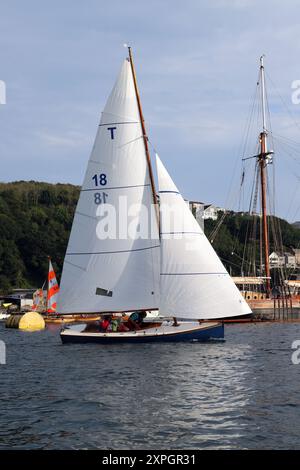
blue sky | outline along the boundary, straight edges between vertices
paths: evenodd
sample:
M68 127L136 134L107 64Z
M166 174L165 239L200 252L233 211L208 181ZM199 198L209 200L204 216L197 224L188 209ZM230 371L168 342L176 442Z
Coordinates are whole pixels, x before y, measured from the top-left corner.
M0 0L0 79L7 83L7 104L0 107L0 181L35 180L81 184L103 106L126 52L122 43L129 42L133 48L143 106L149 137L185 197L236 208L239 194L240 160L246 122L257 78L259 56L266 53L266 68L280 95L290 108L285 109L277 92L269 87L269 96L273 132L300 142L300 127L295 126L289 113L300 123L300 107L291 103L291 82L300 78L299 3L295 0L278 1L236 0L136 1L68 0L36 1ZM275 145L276 161L278 214L291 220L300 219L299 158L281 153ZM256 136L254 132L249 151L254 152Z

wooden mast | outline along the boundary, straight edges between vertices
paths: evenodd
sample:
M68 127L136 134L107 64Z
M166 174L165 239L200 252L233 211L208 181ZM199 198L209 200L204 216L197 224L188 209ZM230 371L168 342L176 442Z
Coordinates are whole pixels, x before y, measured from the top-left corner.
M133 77L134 85L137 101L141 124L144 144L147 161L149 172L151 185L152 189L153 201L155 207L158 225L158 227L160 226L159 221L158 203L157 198L151 161L148 143L148 137L146 133L145 123L143 115L140 97L138 88L137 83L136 74L133 59L132 51L130 46L128 46L129 60L131 67Z
M263 56L261 56L260 59L261 98L262 100L262 112L263 130L260 134L260 140L261 152L258 157L258 161L260 169L261 191L262 224L264 255L265 268L266 284L266 290L267 298L269 298L271 293L270 275L269 254L269 240L267 216L267 191L266 168L268 161L268 156L270 153L267 149L267 139L266 118L265 95L265 86L264 67Z

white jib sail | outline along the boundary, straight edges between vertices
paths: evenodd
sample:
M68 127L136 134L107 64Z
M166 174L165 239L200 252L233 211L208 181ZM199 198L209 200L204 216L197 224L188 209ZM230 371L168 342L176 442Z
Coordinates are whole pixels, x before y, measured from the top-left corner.
M188 207L157 154L156 158L159 187L161 236L161 264L160 287L160 314L166 316L174 316L187 319L212 319L238 316L251 313L251 310L240 293Z
M89 161L75 214L63 268L57 309L58 313L70 313L128 311L136 309L154 309L159 307L159 240L157 224L154 217L151 234L145 227L145 219L152 203L152 192L131 68L129 61L125 60L104 110ZM141 234L141 223L144 228Z

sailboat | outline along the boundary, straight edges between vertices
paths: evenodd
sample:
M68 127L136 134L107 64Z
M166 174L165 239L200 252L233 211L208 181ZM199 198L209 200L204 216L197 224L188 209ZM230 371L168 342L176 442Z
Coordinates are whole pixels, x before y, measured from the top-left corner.
M159 319L146 320L138 330L121 332L100 332L84 324L65 328L61 333L62 342L97 342L102 343L117 342L198 341L224 337L224 326L218 319L230 316L250 315L251 311L201 229L157 154L156 159L159 190L159 205L156 192L150 155L131 48L128 47L129 56L123 63L117 80L105 106L85 175L76 210L64 262L57 307L57 311L65 316L83 313L96 313L116 315L138 311L159 311ZM146 237L141 227L145 225L145 211L152 223ZM128 221L128 216L133 213L135 218Z

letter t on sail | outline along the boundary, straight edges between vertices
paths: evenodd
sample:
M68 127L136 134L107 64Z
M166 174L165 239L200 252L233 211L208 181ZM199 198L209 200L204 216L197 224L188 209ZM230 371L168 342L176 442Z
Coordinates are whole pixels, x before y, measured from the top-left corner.
M114 127L109 127L106 129L110 131L110 133L111 139L114 140L114 131L118 128Z

